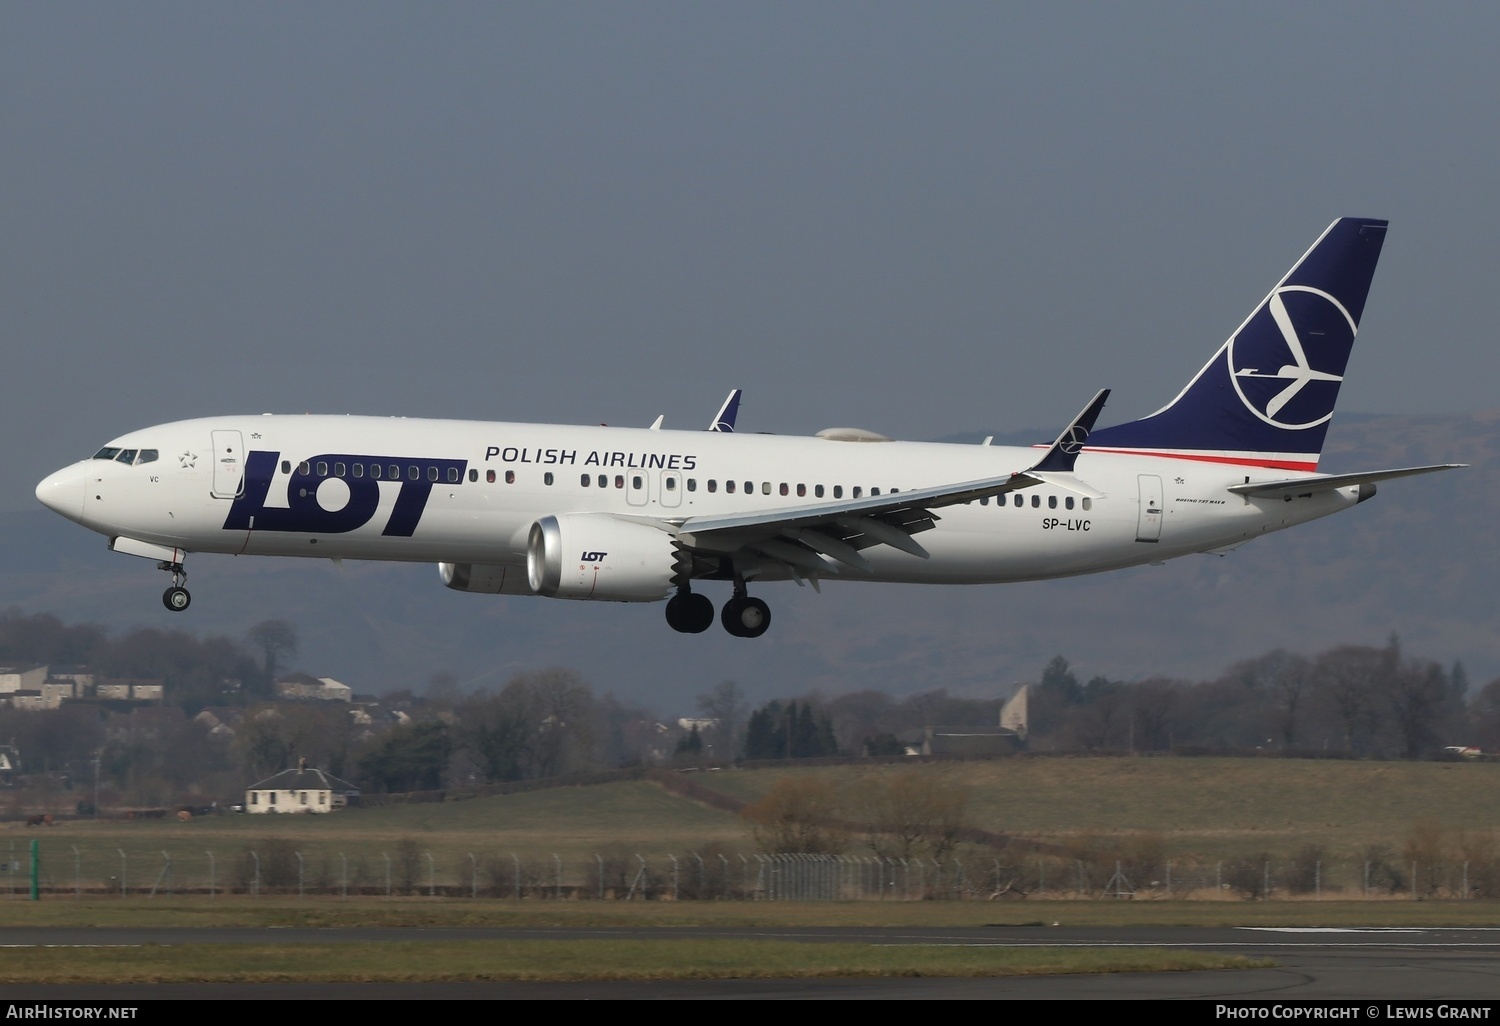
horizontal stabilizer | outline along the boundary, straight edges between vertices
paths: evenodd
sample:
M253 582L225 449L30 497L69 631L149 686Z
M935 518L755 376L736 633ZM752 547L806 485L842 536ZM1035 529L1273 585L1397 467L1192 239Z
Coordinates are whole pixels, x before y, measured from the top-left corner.
M1337 475L1321 475L1229 486L1228 492L1254 498L1286 498L1394 479L1465 467L1465 464L1446 464Z

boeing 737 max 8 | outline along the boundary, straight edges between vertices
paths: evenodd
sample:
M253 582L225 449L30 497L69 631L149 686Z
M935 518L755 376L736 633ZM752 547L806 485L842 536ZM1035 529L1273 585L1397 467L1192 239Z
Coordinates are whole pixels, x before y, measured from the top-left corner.
M677 631L696 634L711 627L715 607L695 586L704 580L733 582L719 619L732 636L759 637L771 622L767 603L746 593L752 582L842 580L944 584L1004 583L1092 573L1220 549L1351 507L1374 494L1376 481L1446 468L1431 466L1329 476L1315 471L1386 230L1386 221L1346 218L1333 223L1170 404L1142 420L1094 430L1108 392L1100 392L1048 448L901 442L846 428L807 438L732 433L735 392L709 432L645 429L339 416L239 416L176 422L129 433L41 482L35 494L47 507L107 537L112 550L153 559L173 577L163 601L172 610L187 609L184 557L195 552L434 562L448 587L467 592L613 601L666 601L666 621Z

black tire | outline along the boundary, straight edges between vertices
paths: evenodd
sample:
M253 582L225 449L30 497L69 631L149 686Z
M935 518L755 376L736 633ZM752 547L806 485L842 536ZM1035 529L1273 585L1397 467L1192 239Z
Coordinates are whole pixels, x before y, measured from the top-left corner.
M732 598L723 605L720 615L721 625L731 636L744 637L740 623L739 609L743 600L736 598Z
M184 611L189 607L191 599L188 590L179 586L168 587L163 594L163 604L169 611L178 612Z
M684 596L683 630L689 633L702 633L712 626L715 616L714 605L705 595L695 593Z
M675 631L682 633L691 633L691 628L687 625L688 621L687 616L689 608L682 594L671 596L666 605L665 615L668 625Z

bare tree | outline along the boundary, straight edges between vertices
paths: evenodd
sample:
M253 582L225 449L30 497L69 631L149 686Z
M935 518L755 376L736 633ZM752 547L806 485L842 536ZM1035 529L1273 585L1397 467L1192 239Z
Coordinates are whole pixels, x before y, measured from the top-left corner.
M708 692L698 695L696 700L697 708L701 715L715 721L713 746L715 758L732 759L738 750L738 740L748 712L748 703L743 688L734 680L725 680L716 685Z
M274 683L278 667L284 659L288 658L296 652L299 642L296 629L289 621L278 619L269 619L256 624L248 632L249 641L262 652L264 673Z

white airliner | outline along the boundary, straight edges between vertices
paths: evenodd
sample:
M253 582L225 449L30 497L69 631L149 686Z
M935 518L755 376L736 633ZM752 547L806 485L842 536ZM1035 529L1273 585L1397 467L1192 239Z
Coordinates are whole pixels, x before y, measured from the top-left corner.
M776 580L979 584L1079 575L1234 547L1248 540L1348 508L1374 495L1375 482L1454 466L1428 466L1329 476L1315 470L1386 230L1386 221L1346 218L1333 223L1170 404L1140 421L1094 430L1108 392L1099 392L1049 448L898 442L856 429L831 429L811 438L733 433L735 391L708 431L645 429L340 416L238 416L176 422L129 433L39 483L35 494L45 506L107 537L112 550L156 560L173 578L162 599L169 610L187 609L184 562L189 552L437 562L443 583L457 591L611 601L666 601L666 620L677 631L696 634L711 627L715 606L694 586L703 581L733 582L719 619L731 635L756 638L767 630L771 611L746 588Z

